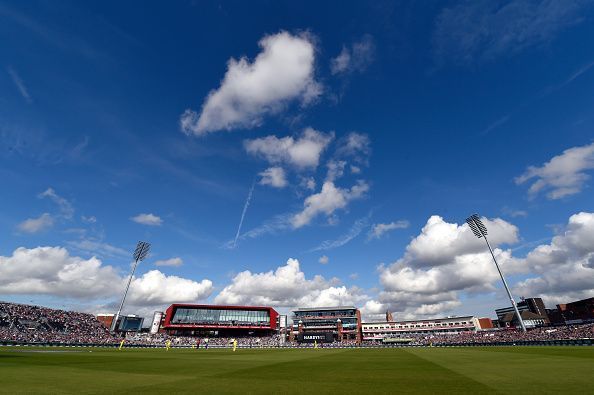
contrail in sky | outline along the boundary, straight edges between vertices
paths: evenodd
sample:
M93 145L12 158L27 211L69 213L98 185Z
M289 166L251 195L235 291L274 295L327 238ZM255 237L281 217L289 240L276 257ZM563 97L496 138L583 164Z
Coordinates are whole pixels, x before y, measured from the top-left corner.
M237 247L236 246L237 241L239 237L243 222L248 208L251 201L252 196L256 181L255 179L254 179L246 200L241 217L237 231L233 244L233 248Z

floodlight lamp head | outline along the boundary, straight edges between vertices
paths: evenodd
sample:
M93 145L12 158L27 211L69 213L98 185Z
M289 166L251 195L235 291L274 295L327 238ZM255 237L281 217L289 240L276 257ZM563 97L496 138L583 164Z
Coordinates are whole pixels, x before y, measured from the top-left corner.
M136 248L134 253L133 256L136 261L141 261L145 259L148 254L150 250L150 243L139 241Z
M479 215L478 214L474 214L469 217L465 220L475 235L479 238L483 237L487 235L487 228L482 222Z

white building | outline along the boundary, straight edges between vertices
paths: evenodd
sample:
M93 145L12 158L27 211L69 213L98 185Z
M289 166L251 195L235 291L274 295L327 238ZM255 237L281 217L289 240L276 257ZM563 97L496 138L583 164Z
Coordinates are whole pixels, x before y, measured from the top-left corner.
M380 322L372 322L362 323L362 335L363 341L372 341L370 340L382 341L385 339L396 339L400 338L404 339L413 337L424 336L450 334L456 334L464 332L475 332L480 329L485 329L493 326L487 326L486 321L480 320L473 316L464 316L462 317L451 317L431 319L402 321ZM484 326L480 326L482 322Z

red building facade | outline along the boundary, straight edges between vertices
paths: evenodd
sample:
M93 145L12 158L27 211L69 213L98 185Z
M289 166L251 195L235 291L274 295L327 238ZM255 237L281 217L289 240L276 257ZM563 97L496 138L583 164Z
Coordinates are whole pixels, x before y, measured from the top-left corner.
M231 306L184 304L173 304L166 311L163 329L172 334L189 335L200 335L237 336L250 334L255 335L267 335L277 330L278 313L272 307L260 306Z

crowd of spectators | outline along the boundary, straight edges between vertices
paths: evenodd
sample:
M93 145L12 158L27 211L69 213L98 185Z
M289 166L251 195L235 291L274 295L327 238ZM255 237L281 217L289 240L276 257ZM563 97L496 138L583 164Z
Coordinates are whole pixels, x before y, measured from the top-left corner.
M0 340L24 343L52 343L73 344L80 343L109 344L119 342L118 338L113 335L91 314L60 310L21 304L0 302Z
M260 347L277 347L282 344L280 335L261 336L216 337L196 336L173 336L162 333L155 334L143 333L131 333L126 336L126 344L153 346L163 346L167 341L171 341L171 346L179 346L203 348L214 346L215 347L232 346L235 339L239 347L259 348Z
M122 339L120 335L113 334L91 314L60 310L28 305L0 302L0 341L22 343L48 343L109 345L118 344ZM404 343L421 346L439 345L513 343L513 342L589 339L594 339L594 324L586 324L536 328L530 329L525 333L515 329L500 329L454 334L409 336L408 339L399 339ZM163 333L151 334L145 333L129 333L125 339L125 344L141 346L163 346L167 343L174 347L195 347L199 348L231 346L236 339L238 346L243 348L274 347L312 347L312 344L299 344L295 342L282 342L280 335L262 336L219 337L197 336L174 336ZM364 341L360 344L353 340L318 345L321 347L381 346L386 344L380 340Z
M420 345L441 344L452 344L511 343L523 341L540 341L590 339L594 339L594 324L587 324L583 325L571 325L551 327L542 327L530 329L525 333L516 329L503 329L473 332L465 332L455 335L426 336L421 338L416 338L414 342Z

